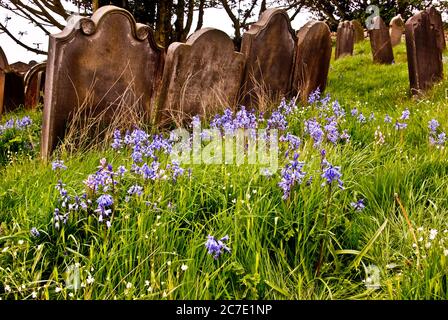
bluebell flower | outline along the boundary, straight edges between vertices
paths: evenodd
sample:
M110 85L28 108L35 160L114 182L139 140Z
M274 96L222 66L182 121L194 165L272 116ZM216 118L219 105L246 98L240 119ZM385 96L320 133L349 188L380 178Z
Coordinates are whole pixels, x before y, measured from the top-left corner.
M177 178L182 175L184 174L184 169L180 167L179 162L175 160L173 160L172 163L167 165L167 169L171 169L170 170L172 173L172 177L173 181L177 181Z
M332 107L334 115L338 118L345 117L345 110L342 108L337 100L336 99L333 103Z
M54 171L58 169L65 170L68 168L64 165L64 161L60 160L56 160L52 162L52 170Z
M385 123L392 123L392 119L387 113L384 120Z
M31 125L32 124L32 120L27 116L25 116L21 119L16 120L16 128L20 130L25 128Z
M410 115L410 111L407 109L405 109L402 113L401 118L399 119L404 120L408 120Z
M369 121L371 121L375 120L375 116L374 112L372 112L369 117Z
M398 130L402 130L406 128L407 127L407 123L401 123L397 121L396 121L395 125L395 129Z
M324 133L319 122L318 123L316 119L305 120L305 127L304 131L311 136L314 141L314 147L316 147L320 145L323 140L324 136Z
M354 116L358 115L358 109L357 108L353 108L351 111L351 115Z
M34 227L32 228L31 228L30 232L33 237L38 237L40 236L40 232Z
M366 118L365 117L361 112L358 117L358 122L360 123L364 123L366 122Z
M115 130L113 134L113 139L112 148L115 149L119 149L123 146L122 145L123 140L122 142L121 134L120 130Z
M140 172L142 175L144 179L149 179L153 180L157 179L158 175L159 164L157 161L153 161L150 166L146 165L148 164L146 163L141 167Z
M341 139L347 141L345 142L349 142L350 140L350 136L351 138L350 134L349 134L347 129L344 129L340 137Z
M200 128L201 126L201 121L199 116L197 115L196 115L192 117L191 126L193 128Z
M343 183L341 179L342 175L340 171L340 167L334 166L327 161L326 161L325 165L327 166L324 168L322 176L325 180L322 186L325 186L326 184L331 185L332 183L336 181L341 189L343 189Z
M436 132L438 127L439 127L439 122L435 119L433 119L428 122L428 127L432 133L435 133Z
M310 94L308 98L308 102L309 104L313 104L314 103L320 99L320 93L321 95L320 88L318 88Z
M280 141L283 142L288 142L288 149L291 150L297 150L300 146L301 142L300 138L292 134L288 133L285 135L283 135L280 137Z
M285 117L282 113L278 111L274 111L271 115L267 122L268 122L268 127L269 129L273 129L286 130L288 125L287 121Z
M290 195L290 193L295 184L301 184L306 174L306 173L302 171L305 162L298 161L298 153L295 153L293 160L284 167L281 172L281 180L278 184L281 189L282 189L283 193L282 199L286 200Z
M230 253L231 252L230 248L223 242L226 242L230 239L227 235L219 240L215 239L216 238L208 234L207 239L207 240L205 244L206 249L208 250L208 254L214 255L213 256L216 261L219 258L222 253L226 252Z
M360 198L362 199L360 199L356 202L351 202L351 206L358 212L360 212L365 208L364 199Z
M111 195L107 194L104 194L99 197L98 198L96 202L98 203L98 206L104 208L112 206L113 202L113 199Z
M326 134L327 139L334 144L336 144L339 138L339 132L337 127L337 123L335 119L331 118L330 118L328 123L324 127Z
M134 185L130 187L127 193L132 196L132 195L136 194L137 196L141 196L143 192L143 187L142 187L138 185Z

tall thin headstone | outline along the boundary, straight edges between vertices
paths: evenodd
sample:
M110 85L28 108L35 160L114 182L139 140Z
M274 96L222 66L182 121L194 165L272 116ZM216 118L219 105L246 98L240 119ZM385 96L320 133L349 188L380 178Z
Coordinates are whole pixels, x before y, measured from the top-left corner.
M229 106L234 106L237 101L245 63L245 58L243 54L234 51L234 44L228 35L222 31L211 28L204 28L191 35L185 44L177 42L169 45L166 58L159 102L160 113L159 118L162 123L169 121L181 123L195 115L210 115L220 111Z
M113 6L103 6L95 12L91 18L75 17L70 18L69 23L61 33L50 35L49 50L46 73L41 152L42 158L48 158L58 142L64 138L66 127L73 112L81 107L94 118L101 114L105 122L110 122L116 113L131 105L139 109L145 120L151 112L151 104L161 79L164 55L164 50L156 45L151 31L148 26L136 23L132 15L126 10Z
M400 44L402 36L404 32L404 21L399 13L398 15L391 19L389 26L389 30L391 39L391 43L393 47L399 44Z
M350 21L344 21L339 23L337 30L336 48L335 53L335 59L338 59L348 55L353 55L355 36L355 31L353 25Z
M304 101L306 101L310 93L319 88L322 93L326 87L332 50L331 32L326 23L319 21L308 21L297 33L298 42L295 63L293 86L294 92L299 94L300 98Z
M26 73L24 78L25 94L25 108L31 109L35 108L38 104L43 102L43 93L45 86L45 79L46 61L35 65Z
M430 14L426 11L420 11L412 17L408 19L405 25L406 42L409 74L410 86L412 94L419 94L432 87L434 83L440 81L443 77L442 47L434 24L432 24Z
M263 13L258 22L252 25L250 29L243 34L241 49L240 51L246 56L246 65L243 80L243 90L244 96L242 100L244 104L253 104L256 102L257 94L267 91L268 95L271 99L276 99L290 94L297 38L290 24L289 18L285 10L281 9L268 9Z
M1 47L0 48L0 118L3 112L3 111L5 88L5 84L6 70L8 66L8 61Z
M387 27L381 17L377 16L373 18L373 24L379 27L369 30L369 34L372 51L373 59L374 63L388 64L392 64L394 61L393 51L388 27Z
M364 29L361 23L357 20L352 20L351 23L354 29L355 35L355 44L364 40Z
M429 15L431 24L433 26L434 30L436 33L438 43L438 47L441 48L442 51L446 49L446 41L444 31L442 18L441 14L438 10L431 6L426 10Z

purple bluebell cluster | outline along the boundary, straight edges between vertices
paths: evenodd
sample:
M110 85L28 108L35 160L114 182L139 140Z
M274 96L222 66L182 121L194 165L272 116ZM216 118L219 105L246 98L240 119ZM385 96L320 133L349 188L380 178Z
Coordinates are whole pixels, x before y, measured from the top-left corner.
M364 211L362 210L365 208L364 199L362 198L360 199L359 200L355 202L351 202L351 205L354 210L358 212Z
M283 131L287 129L288 125L288 123L285 116L281 113L282 112L277 110L272 113L270 117L267 121L268 127L268 129L276 129L281 130Z
M310 94L308 98L308 102L309 104L313 104L319 100L320 99L321 91L320 93L320 88L318 88Z
M36 238L40 236L40 232L36 229L38 228L32 227L30 231L31 236Z
M392 123L392 119L387 113L384 119L384 122L387 123Z
M326 120L328 121L324 128L326 135L328 141L334 144L337 144L338 140L339 140L340 136L338 129L338 124L335 118L336 117L331 117Z
M228 134L232 133L238 129L254 129L258 127L258 120L254 110L250 111L246 110L246 109L243 105L238 112L234 116L234 113L231 109L227 108L222 115L217 114L214 118L210 123L210 128L215 129L220 129L223 134L228 133Z
M213 257L216 261L224 252L230 253L231 249L224 243L229 240L229 236L227 235L218 240L213 236L209 235L208 234L207 239L207 240L205 244L206 249L208 250L208 254L213 255Z
M55 171L59 169L62 170L66 170L67 168L68 167L64 165L64 161L60 160L56 160L52 162L52 170Z
M305 162L298 161L299 154L295 152L293 160L286 164L286 166L282 169L281 174L281 180L278 184L281 189L282 189L283 193L282 199L287 200L290 196L291 191L295 184L302 184L303 180L306 175L306 173L302 171Z
M434 145L439 147L445 145L447 139L446 134L445 132L438 130L440 126L439 122L435 119L431 119L428 123L428 127L430 131L429 136L429 141L430 145Z
M324 133L319 122L314 118L309 120L305 120L305 126L304 133L310 135L314 142L314 147L319 147L320 145L323 141L324 137Z
M340 167L336 166L334 166L330 163L328 161L324 160L324 167L322 175L321 175L325 180L321 186L330 185L334 182L337 182L340 188L343 189L343 183L341 179L342 175L340 171Z
M27 116L22 117L24 118L18 119L14 119L12 118L7 121L6 121L4 125L0 125L0 135L2 135L6 130L10 129L23 130L29 127L33 123L31 118Z
M286 135L282 135L279 140L282 142L288 142L288 148L286 152L285 157L287 157L289 153L289 151L295 151L299 149L301 142L300 138L288 132Z

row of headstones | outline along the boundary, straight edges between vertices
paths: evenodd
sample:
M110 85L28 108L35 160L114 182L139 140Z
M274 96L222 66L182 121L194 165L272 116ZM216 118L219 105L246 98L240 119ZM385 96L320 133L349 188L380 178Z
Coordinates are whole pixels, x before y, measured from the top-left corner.
M332 47L330 30L324 22L310 21L296 34L291 27L286 11L281 9L270 9L265 11L260 18L243 36L240 52L235 52L233 41L222 31L210 28L199 30L189 37L186 43L172 43L166 51L155 43L151 30L145 25L137 24L131 14L125 10L112 6L104 6L95 12L91 18L75 17L70 18L67 26L60 34L50 35L44 106L41 151L43 157L47 159L63 136L71 114L82 105L92 118L101 113L113 118L125 98L127 105L139 105L149 119L157 118L157 125L185 120L197 114L206 116L209 111L217 112L228 106L234 106L238 103L256 108L257 94L263 91L271 98L299 95L303 100L316 88L325 89L331 56ZM152 110L152 105L157 105L158 110Z
M6 57L1 47L0 48L0 117L2 113L13 111L21 106L25 106L26 109L31 109L43 102L43 94L45 79L45 74L46 64L33 61L28 63L18 62L9 65Z
M431 87L435 83L443 79L443 68L442 53L446 48L446 44L441 14L433 6L426 10L418 12L405 23L399 14L390 21L390 27L389 29L379 15L373 19L372 23L374 27L368 31L372 49L373 61L377 63L388 64L394 63L394 59L392 47L398 45L401 41L403 32L405 32L408 65L410 85L412 94L419 94ZM364 32L361 24L357 21L344 21L339 24L337 33L336 50L336 59L340 58L347 55L353 55L354 44L364 37Z

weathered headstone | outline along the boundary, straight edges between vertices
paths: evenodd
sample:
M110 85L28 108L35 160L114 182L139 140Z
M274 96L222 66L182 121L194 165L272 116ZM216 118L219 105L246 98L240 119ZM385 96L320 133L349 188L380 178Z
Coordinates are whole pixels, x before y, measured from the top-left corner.
M355 37L354 39L355 43L356 43L360 42L364 40L364 29L361 23L357 20L352 20L351 22L354 29L354 33Z
M242 102L246 104L254 104L258 94L267 93L270 99L275 99L288 95L291 90L291 86L294 63L295 51L297 39L295 33L290 24L289 18L285 10L281 9L268 9L263 13L258 22L252 25L248 31L243 34L241 49L240 51L246 56L246 66L243 79L243 97Z
M446 49L446 43L443 25L442 17L439 11L433 7L432 6L426 10L430 17L431 24L434 29L436 33L438 42L438 46L442 51Z
M410 85L412 94L418 94L430 88L436 82L440 81L443 77L442 48L440 48L440 41L434 27L431 23L430 14L426 11L420 11L412 17L408 19L405 25L406 42Z
M101 113L105 122L110 121L115 113L121 111L128 106L137 106L146 117L151 111L151 102L157 87L160 83L163 67L164 51L156 45L151 31L148 26L136 23L132 15L126 10L112 6L103 6L95 12L91 18L71 17L68 24L61 33L50 36L46 74L41 153L42 158L48 158L60 139L63 139L65 130L71 114L81 106L93 117Z
M384 22L381 17L377 16L373 18L373 23L379 27L378 29L374 28L374 29L369 30L369 34L372 51L373 59L374 63L388 64L392 64L394 61L393 51L389 31L389 29Z
M339 23L337 30L336 48L335 53L335 59L338 59L348 55L353 55L354 45L355 33L354 28L351 22L347 21L344 21Z
M168 121L181 122L195 115L202 115L206 116L221 111L226 107L236 105L245 64L245 58L243 54L234 51L234 44L228 35L222 31L211 28L205 28L196 32L189 37L186 43L175 42L169 46L166 58L159 102L161 123Z
M24 105L24 90L23 75L20 73L9 69L9 66L5 75L4 97L3 106L3 112L11 112Z
M3 112L4 98L5 90L4 92L5 86L5 76L8 63L6 56L3 51L1 47L0 48L0 118Z
M46 63L45 62L36 64L26 73L24 78L25 94L25 108L31 109L36 107L38 104L43 102L43 94L44 90L45 78Z
M404 21L399 13L398 15L391 19L389 26L390 35L391 39L391 43L393 47L399 44L400 44L401 40L404 30Z
M9 65L9 70L10 70L24 77L25 74L29 71L32 66L32 64L28 64L24 62L20 61L14 63ZM33 62L32 60L31 63Z
M295 63L293 86L294 92L299 94L303 101L307 100L309 94L319 88L322 93L325 89L328 75L332 49L332 43L330 30L326 23L319 21L308 21L297 33L298 42Z

